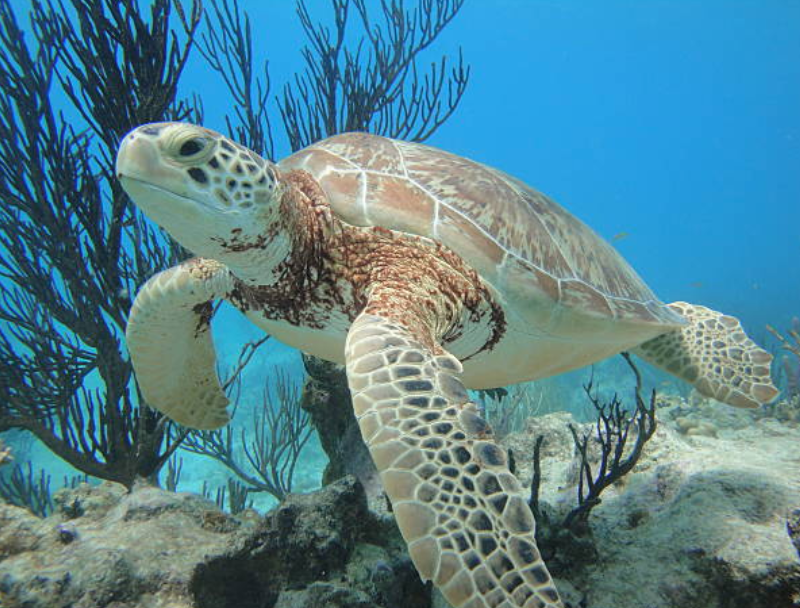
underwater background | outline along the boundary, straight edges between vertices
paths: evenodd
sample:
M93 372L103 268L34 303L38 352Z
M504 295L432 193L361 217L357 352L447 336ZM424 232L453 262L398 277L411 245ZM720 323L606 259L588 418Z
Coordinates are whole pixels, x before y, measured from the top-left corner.
M467 92L455 114L426 143L502 169L549 195L611 242L664 302L685 300L736 315L759 344L771 341L764 324L787 328L800 310L800 60L800 3L744 1L689 2L677 1L618 2L494 0L468 3L435 43L438 51L451 54L461 47L473 72ZM303 34L290 2L248 3L247 8L255 24L267 24L254 39L270 62L272 77L281 83L302 66L302 57L292 51ZM558 383L579 412L585 400L580 386L589 373L584 370L566 375ZM204 92L208 126L213 127L229 109ZM185 86L203 91L208 74L199 70L186 73ZM325 1L309 4L321 14ZM276 362L284 352L273 345ZM625 377L625 366L611 366ZM252 331L243 319L240 332ZM218 335L235 335L217 326ZM235 340L230 355L238 352Z
M432 54L456 55L460 47L472 72L465 96L453 116L426 143L502 169L555 199L614 245L663 301L687 300L738 316L756 342L770 342L765 325L786 328L800 311L800 65L800 3L788 1L558 1L495 0L467 2L431 47ZM273 1L241 3L252 20L255 57L268 59L273 83L287 82L304 64L297 47L304 36L292 2ZM224 115L231 112L230 99L219 78L196 53L180 81L184 93L198 92L204 105L206 126L224 131ZM232 363L244 341L257 337L257 330L235 312L222 313L214 327L222 368ZM263 364L283 366L298 382L303 375L298 353L272 340ZM324 456L301 458L296 475L302 489L311 489L319 475ZM33 462L60 479L70 470L42 448L31 447ZM557 382L579 403L583 399L580 385L589 372L577 370ZM205 471L186 466L182 476L188 490L207 478ZM314 0L307 5L314 18L331 21L328 1ZM291 153L285 138L277 129L276 157ZM23 14L28 2L11 2ZM64 110L81 120L65 102Z
M664 302L685 299L739 315L749 328L784 324L796 313L800 299L800 240L796 228L800 222L800 54L800 4L789 1L556 1L469 1L436 41L433 51L453 56L460 46L472 73L467 92L456 113L425 143L498 167L546 193L614 244ZM283 83L303 64L295 49L302 33L291 2L246 3L255 27L256 47L269 59L273 81ZM207 125L213 127L229 109L223 95L218 106L203 69L187 72L183 85L203 92ZM315 15L323 15L326 1L309 3ZM285 142L278 142L277 150L289 150Z
M467 89L454 114L424 143L500 168L550 196L612 243L664 302L687 300L739 317L751 338L776 354L780 345L765 328L768 323L784 333L800 313L800 3L792 0L605 0L469 0L423 55L421 65L445 55L453 61L460 51L471 72ZM268 60L274 94L304 66L299 49L305 38L292 1L242 0L239 6L250 15L256 61ZM270 339L244 371L234 432L247 431L263 402L265 369L271 381L280 369L298 390L306 376L299 352ZM224 116L232 112L230 96L219 77L197 52L193 54L180 81L180 95L198 94L203 100L205 126L225 132ZM48 476L51 493L79 473L24 431L8 430L0 438L12 449L15 463L31 467L31 477ZM532 390L548 402L538 412L569 411L585 421L592 417L581 385L591 372L584 369L538 383ZM234 367L244 342L260 338L259 332L234 310L223 306L213 326L221 370ZM214 460L178 449L173 463L182 462L178 490L213 493L226 484L231 472ZM319 487L327 459L314 433L297 462L292 489L303 493ZM647 385L665 393L688 397L688 387L642 363ZM596 366L605 386L630 386L630 375L624 362L615 360ZM331 23L330 2L311 0L306 4L314 20ZM24 18L30 2L11 0L27 37L35 35ZM268 492L251 495L254 507L263 512L277 503ZM276 161L292 152L282 131L276 128ZM79 126L82 118L60 93L66 115ZM779 375L780 355L772 366L780 388L786 391L788 378ZM97 377L88 376L84 389L91 391L103 388ZM0 319L0 331L10 335L9 321ZM2 467L0 475L8 479L11 467ZM166 466L159 479L167 486ZM270 386L272 405L278 397Z

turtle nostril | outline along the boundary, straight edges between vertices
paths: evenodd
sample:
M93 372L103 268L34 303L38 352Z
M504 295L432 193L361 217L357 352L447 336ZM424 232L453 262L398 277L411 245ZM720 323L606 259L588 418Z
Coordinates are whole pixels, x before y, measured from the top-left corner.
M152 125L141 127L138 130L138 131L148 136L152 137L156 137L160 134L163 129L163 125ZM131 138L135 137L132 134Z

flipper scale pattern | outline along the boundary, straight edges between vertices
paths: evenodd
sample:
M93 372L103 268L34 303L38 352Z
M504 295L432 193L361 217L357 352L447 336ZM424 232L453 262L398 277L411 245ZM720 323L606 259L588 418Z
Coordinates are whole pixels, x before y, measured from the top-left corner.
M489 425L482 419L458 377L462 364L449 353L434 355L403 326L379 315L364 313L357 318L349 332L346 347L347 373L359 426L380 474L411 556L423 580L432 580L455 608L553 608L563 606L534 542L534 521L519 483L509 471L505 453L494 443Z

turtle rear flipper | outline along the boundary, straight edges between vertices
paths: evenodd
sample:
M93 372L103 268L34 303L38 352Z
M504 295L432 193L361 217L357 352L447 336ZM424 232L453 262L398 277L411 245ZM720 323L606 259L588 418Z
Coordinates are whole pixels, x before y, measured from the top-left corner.
M690 383L703 395L737 407L754 408L771 402L779 393L772 382L770 371L772 355L761 348L746 335L739 320L702 306L681 302L667 305L689 321L687 325L641 344L633 352L653 364Z
M534 536L535 523L520 484L508 469L505 453L494 443L489 425L479 415L459 378L463 366L456 358L425 339L426 327L410 322L406 314L402 323L390 318L390 312L373 310L359 314L348 334L346 346L347 375L359 428L375 463L411 557L423 580L432 580L454 607L485 608L492 606L557 608L562 606L552 580L537 549Z
M179 423L197 429L214 429L225 425L230 420L226 410L228 400L221 387L216 372L216 356L210 329L213 300L225 296L231 290L231 277L226 267L212 260L195 258L153 276L139 291L132 307L126 329L126 340L140 390L148 406L158 410Z

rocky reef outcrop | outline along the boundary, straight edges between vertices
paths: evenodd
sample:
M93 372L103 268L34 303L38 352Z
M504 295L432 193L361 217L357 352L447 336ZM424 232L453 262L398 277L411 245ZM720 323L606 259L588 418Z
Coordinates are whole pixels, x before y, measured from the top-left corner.
M402 605L426 607L430 604L430 589L419 581L391 518L370 514L361 485L350 476L308 495L293 495L263 517L249 511L234 517L219 511L213 503L192 494L172 493L151 487L136 487L130 494L116 484L82 487L57 493L58 511L42 520L17 507L0 504L0 606L7 608L258 608L324 607L329 608L389 608Z
M112 483L57 492L55 514L43 520L15 506L0 505L0 604L5 608L295 608L422 608L446 606L416 575L390 514L371 511L360 483L350 475L308 495L293 495L264 516L249 510L232 517L201 497L141 485L130 492ZM766 416L726 422L728 410L706 412L715 421L715 434L685 432L686 403L660 409L661 423L632 473L608 489L590 516L589 552L559 573L558 585L572 608L797 608L800 604L800 428ZM524 431L506 437L504 446L513 451L522 483L530 483L533 442L540 433L547 437L541 453L543 480L540 495L555 519L574 506L577 466L567 425L574 422L566 413L530 419Z
M561 573L560 589L571 605L600 608L798 608L800 599L800 429L773 418L759 417L718 404L706 403L706 418L715 421L715 435L685 434L680 419L686 416L686 404L659 409L660 424L631 474L606 490L590 517L590 546L587 555L571 556L576 567ZM518 475L525 484L531 477L531 465L520 455L532 453L534 438L541 433L547 437L542 450L543 496L556 518L574 506L578 468L563 430L572 418L562 413L528 420L526 431L509 437L505 444L517 454Z

